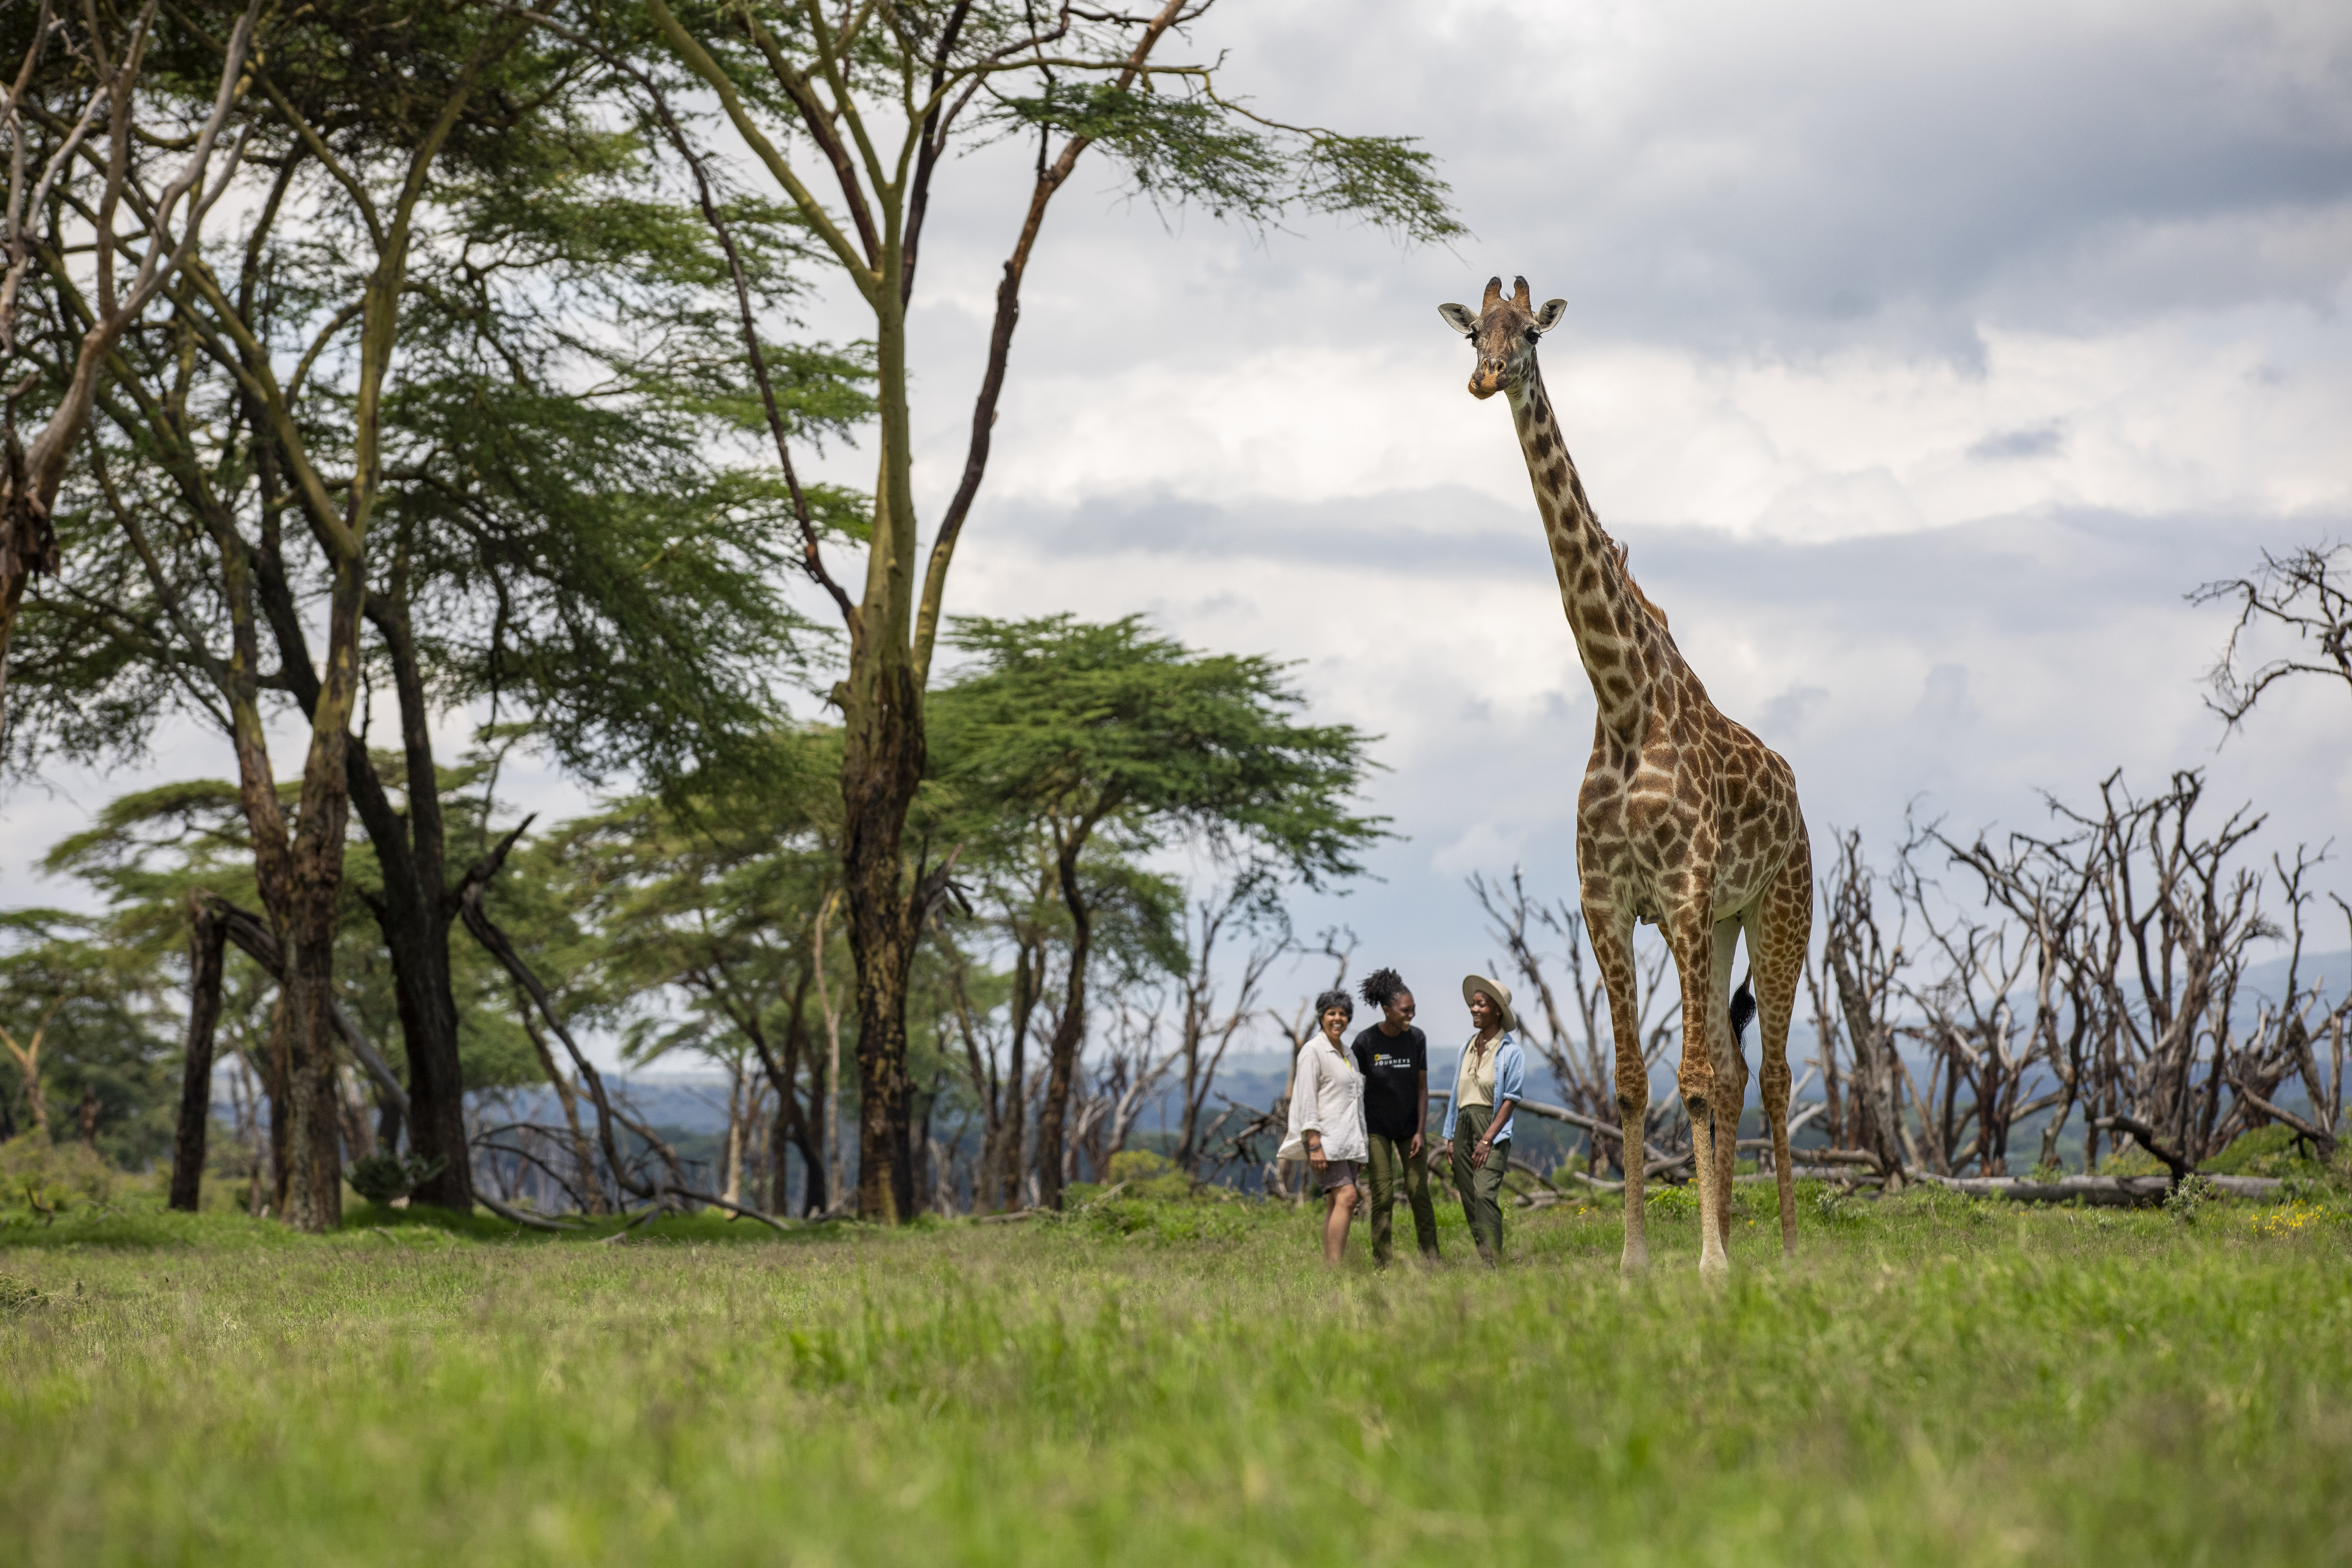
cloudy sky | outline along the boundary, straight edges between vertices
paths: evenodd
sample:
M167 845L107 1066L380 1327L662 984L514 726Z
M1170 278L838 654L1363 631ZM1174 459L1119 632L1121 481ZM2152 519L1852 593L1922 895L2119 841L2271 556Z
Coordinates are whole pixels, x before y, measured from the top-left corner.
M2318 5L1457 5L1347 3L1238 6L1199 33L1196 58L1230 48L1230 84L1281 117L1424 137L1475 237L1418 252L1325 224L1263 238L1128 207L1097 184L1068 193L1031 285L988 498L966 537L956 609L1146 614L1194 643L1295 658L1318 710L1385 735L1373 802L1405 837L1376 858L1381 881L1302 909L1303 924L1342 918L1432 996L1491 952L1463 878L1523 865L1538 888L1572 888L1572 805L1593 722L1506 412L1466 395L1469 353L1433 310L1518 272L1570 309L1542 351L1546 374L1591 494L1718 703L1791 759L1818 844L1842 826L1888 847L1910 803L1962 828L2042 821L2040 790L2080 796L2116 766L2151 787L2174 767L2209 768L2217 801L2258 801L2279 848L2352 826L2352 693L2286 689L2227 745L2200 686L2227 628L2183 595L2278 547L2351 535L2352 11ZM921 317L932 480L946 482L1006 216L973 192L955 211L960 280Z
M1718 703L1793 762L1817 844L1849 826L1884 850L1911 804L1959 827L2041 822L2040 790L2081 797L2116 766L2151 788L2172 768L2209 768L2217 800L2259 802L2276 848L2352 826L2352 695L2284 689L2227 744L2200 687L2227 622L2183 595L2281 547L2352 536L2352 10L2330 4L1564 4L1226 3L1177 58L1228 59L1223 85L1280 118L1423 138L1475 237L1419 251L1325 221L1258 236L1125 202L1108 165L1087 164L1057 204L1030 282L988 489L965 536L950 607L961 613L1145 615L1194 645L1293 658L1317 713L1383 735L1370 803L1401 834L1349 896L1300 902L1303 927L1342 919L1419 984L1433 1034L1458 1026L1452 978L1492 952L1463 879L1521 865L1539 889L1572 888L1572 807L1592 720L1506 412L1465 394L1470 353L1434 312L1517 272L1570 306L1543 365L1591 496ZM916 337L919 479L933 516L958 467L995 279L1026 189L1017 152L961 163L934 210ZM0 803L0 897L53 897L25 871L37 846L79 819L89 781ZM168 773L226 773L226 751L202 742L158 764ZM866 482L866 458L835 453L843 478Z

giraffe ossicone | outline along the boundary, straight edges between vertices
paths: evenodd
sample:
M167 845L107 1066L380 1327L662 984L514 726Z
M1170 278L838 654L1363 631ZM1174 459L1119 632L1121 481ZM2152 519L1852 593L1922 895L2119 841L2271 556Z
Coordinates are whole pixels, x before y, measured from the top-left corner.
M1656 924L1669 945L1682 988L1685 1041L1676 1078L1692 1124L1694 1167L1701 1193L1701 1273L1728 1273L1729 1194L1748 1068L1731 1026L1732 964L1744 931L1761 1042L1760 1091L1775 1158L1783 1256L1794 1255L1795 1224L1787 1121L1790 1080L1786 1041L1809 943L1813 905L1810 847L1792 771L1785 760L1714 706L1654 605L1626 570L1627 549L1602 531L1570 458L1538 368L1537 344L1567 313L1559 299L1536 307L1524 277L1507 298L1496 277L1476 310L1443 304L1440 317L1471 342L1477 356L1468 388L1479 399L1507 395L1575 643L1597 700L1596 737L1577 805L1578 881L1583 911L1610 1001L1625 1173L1623 1268L1647 1268L1643 1140L1650 1088L1641 1047L1633 931L1639 921Z

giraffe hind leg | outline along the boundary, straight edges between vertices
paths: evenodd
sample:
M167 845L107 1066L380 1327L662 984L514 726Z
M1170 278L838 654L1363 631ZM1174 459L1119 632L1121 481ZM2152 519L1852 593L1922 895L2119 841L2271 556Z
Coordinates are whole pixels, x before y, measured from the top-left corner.
M1760 1089L1765 1118L1772 1142L1784 1259L1795 1257L1796 1228L1790 1143L1787 1125L1791 1078L1786 1044L1797 994L1808 959L1812 916L1812 884L1809 846L1800 826L1799 841L1763 897L1750 928L1750 959L1756 988L1761 1047Z

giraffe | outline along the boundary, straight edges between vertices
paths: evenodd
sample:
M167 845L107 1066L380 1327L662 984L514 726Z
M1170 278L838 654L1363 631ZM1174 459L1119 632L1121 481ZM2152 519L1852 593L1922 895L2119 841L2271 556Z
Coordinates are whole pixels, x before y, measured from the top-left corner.
M1761 1095L1777 1170L1782 1256L1794 1256L1795 1225L1786 1120L1790 1084L1786 1039L1810 942L1812 889L1809 842L1790 764L1714 706L1658 611L1626 572L1626 549L1602 531L1567 450L1537 364L1537 341L1565 316L1564 300L1534 310L1524 277L1507 300L1498 277L1488 283L1479 311L1448 303L1439 312L1478 353L1468 390L1481 401L1501 390L1508 399L1575 642L1597 700L1596 737L1576 808L1580 898L1611 1005L1625 1169L1623 1272L1647 1269L1642 1135L1650 1091L1640 1044L1633 936L1637 921L1660 926L1679 972L1685 1031L1676 1082L1690 1117L1701 1204L1701 1275L1727 1275L1728 1198L1748 1069L1732 1025L1731 973L1736 946L1744 931L1762 1036Z

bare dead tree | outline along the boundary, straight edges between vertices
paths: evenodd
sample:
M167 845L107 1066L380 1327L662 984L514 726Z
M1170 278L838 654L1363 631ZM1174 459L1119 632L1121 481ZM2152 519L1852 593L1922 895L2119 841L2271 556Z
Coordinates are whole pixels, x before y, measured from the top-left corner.
M2127 1114L2147 1122L2192 1165L2221 1146L2210 1142L2219 1123L2232 1045L2231 1017L2248 943L2280 934L2260 910L2261 873L2233 858L2263 821L2242 807L2209 833L2196 825L2204 781L2196 772L2176 773L2165 791L2144 801L2133 795L2117 773L2102 783L2097 817L2054 804L2056 814L2090 831L2089 852L2098 857L2098 915L2118 931L2124 963L2105 977L2118 1026L2113 1053L2105 1068L2107 1121Z
M1522 1042L1531 1043L1550 1070L1569 1108L1601 1128L1593 1152L1622 1171L1616 1124L1614 1042L1608 999L1579 909L1565 898L1549 903L1528 895L1521 869L1514 867L1507 885L1474 873L1467 884L1490 922L1489 929L1541 1016L1543 1034L1537 1036L1528 1005L1520 1006ZM1680 986L1670 982L1671 954L1661 942L1644 942L1636 946L1641 1016L1638 1025L1645 1068L1654 1068L1680 1040ZM1645 1120L1644 1142L1669 1150L1687 1145L1687 1125L1672 1096L1654 1099ZM1565 1012L1549 967L1557 952L1570 1003Z
M2046 1110L2053 1112L2043 1128L2036 1168L2054 1168L2060 1138L2084 1092L2101 1042L2113 1034L2107 1005L2112 990L2096 977L2111 973L2119 944L2116 931L2097 931L2084 923L2094 879L2076 854L2079 839L2047 839L2012 833L1998 850L1982 836L1965 847L1937 835L1954 864L1977 873L1985 902L2015 923L2016 948L2032 973L2032 1000L2022 1047L1994 1064L1994 1073L1979 1077L1979 1162L1988 1174L2005 1173L2010 1128ZM2054 1086L2021 1104L2018 1100L2037 1063ZM2017 982L2005 981L1999 1007L2008 1007Z
M1909 835L1887 879L1898 924L1890 943L1871 898L1875 879L1849 833L1825 894L1832 911L1816 1003L1828 1069L1838 1064L1833 1034L1843 1026L1856 1103L1844 1131L1870 1160L1948 1179L1973 1166L1978 1179L2007 1177L2012 1129L2046 1112L2037 1166L2055 1167L2062 1131L2078 1110L2085 1116L2084 1175L2098 1168L2102 1138L2139 1146L2179 1181L2256 1127L2283 1124L2324 1158L2334 1156L2342 1098L2342 1041L2352 997L2330 997L2304 964L2314 870L2324 858L2304 849L2252 864L2247 851L2263 819L2243 807L2217 822L2202 813L2203 776L2184 771L2144 798L2111 773L2091 806L2049 801L2058 831L1956 841L1934 827ZM1931 848L1972 875L1978 906L1949 898L1922 868ZM2272 942L2287 946L2284 984L2273 995L2251 993L2249 972ZM2284 1103L2299 1082L2309 1110Z
M2206 583L2189 596L2196 604L2224 602L2235 605L2237 614L2222 652L2210 672L2208 704L2234 729L2272 686L2293 676L2308 675L2339 679L2352 696L2352 543L2294 549L2282 556L2264 551L2261 567L2246 577ZM2293 650L2263 658L2258 648L2270 643L2263 632L2285 637Z
M1822 979L1814 993L1824 1079L1836 1072L1835 1056L1842 1035L1852 1090L1848 1101L1850 1120L1837 1146L1861 1151L1885 1173L1922 1165L1921 1152L1903 1112L1905 1085L1893 1010L1900 994L1897 980L1906 959L1901 915L1891 942L1881 929L1874 891L1876 879L1863 854L1858 830L1834 836L1837 857L1822 889L1828 918L1823 927ZM1833 1000L1834 1007L1822 1005L1823 990Z
M1181 1064L1180 1121L1174 1163L1197 1179L1207 1154L1202 1119L1219 1071L1229 1049L1260 1004L1266 975L1276 962L1296 951L1296 942L1280 905L1272 900L1270 881L1246 872L1223 889L1211 892L1187 913L1183 933L1190 963L1180 983L1181 1016L1175 1058ZM1252 936L1227 1005L1213 966L1221 947L1244 931Z
M1065 1159L1066 1182L1077 1180L1077 1156L1082 1152L1096 1181L1107 1180L1111 1158L1123 1150L1145 1106L1162 1086L1180 1055L1160 1050L1164 1002L1158 996L1139 996L1137 988L1113 984L1102 1024L1103 1050L1073 1103L1072 1131Z

